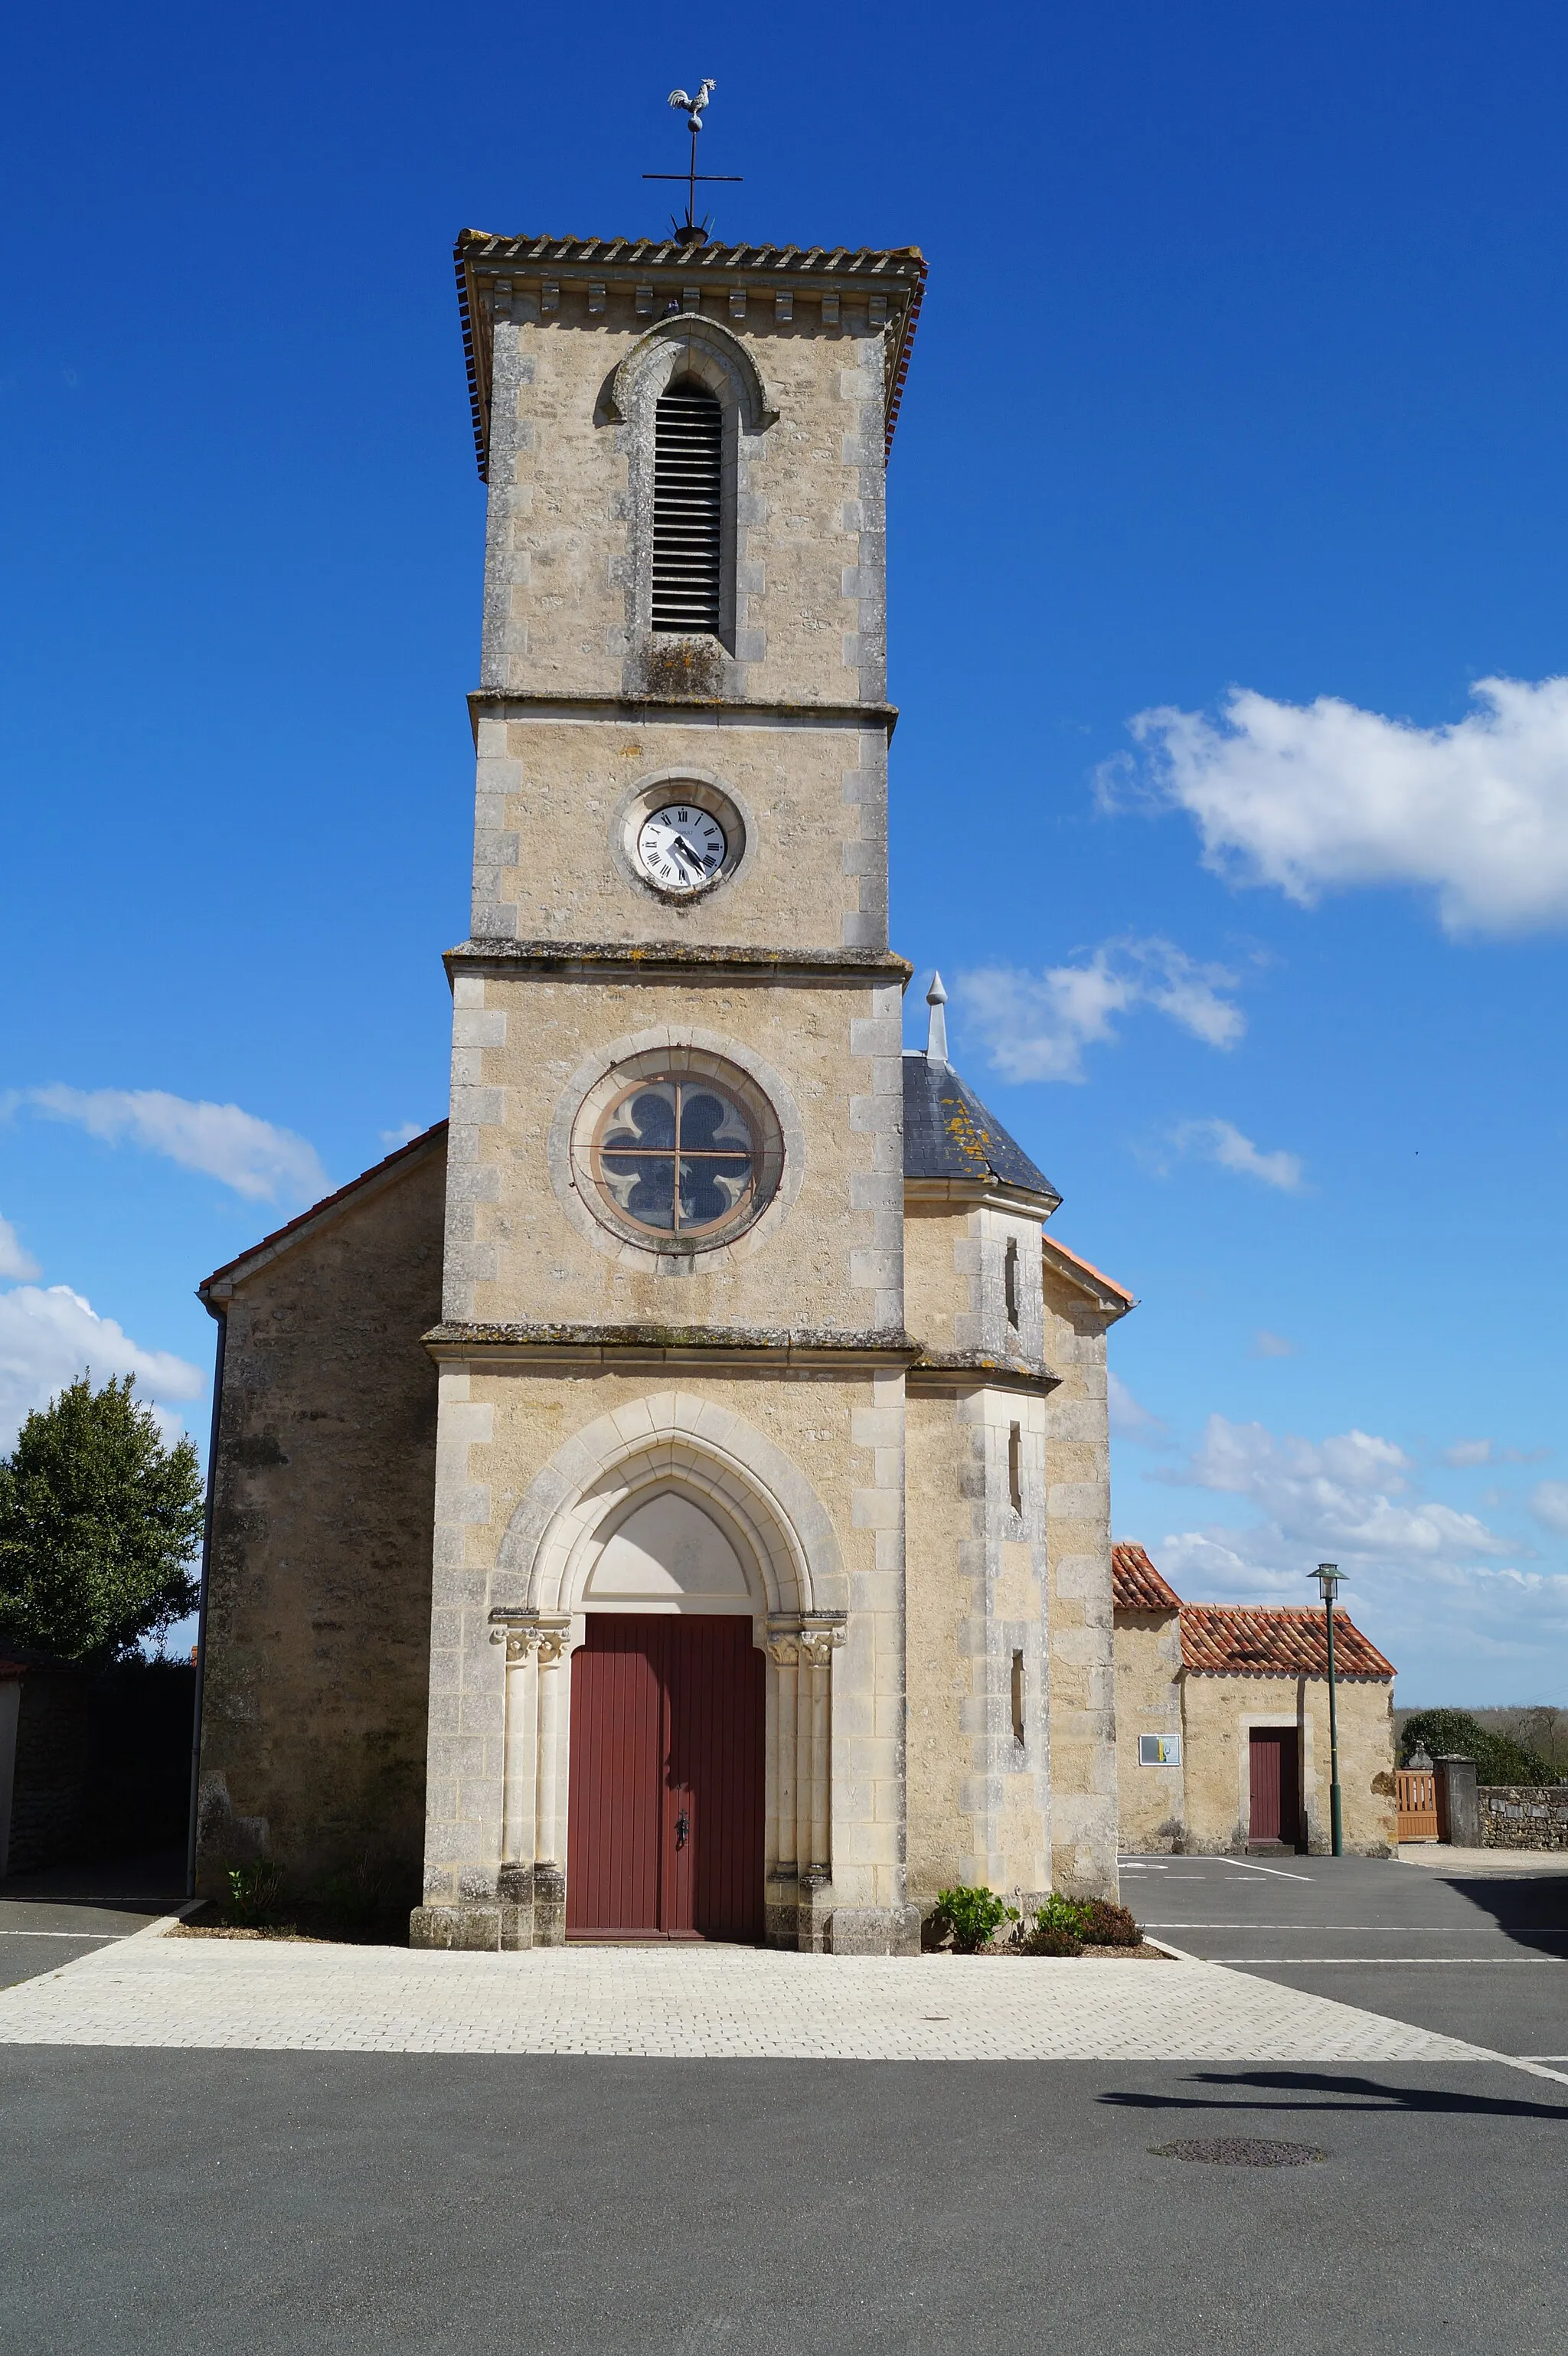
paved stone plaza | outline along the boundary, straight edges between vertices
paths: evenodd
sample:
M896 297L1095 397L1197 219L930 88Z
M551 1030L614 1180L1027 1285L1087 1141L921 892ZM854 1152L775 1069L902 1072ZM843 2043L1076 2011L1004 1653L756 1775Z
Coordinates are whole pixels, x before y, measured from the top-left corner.
M901 2061L1059 2060L1470 2062L1488 2057L1486 2049L1321 1997L1190 1959L1080 1961L1012 1958L838 1958L721 1946L580 1947L515 1954L450 1954L282 1941L224 1941L171 1937L162 1923L0 1993L0 2043L26 2045Z

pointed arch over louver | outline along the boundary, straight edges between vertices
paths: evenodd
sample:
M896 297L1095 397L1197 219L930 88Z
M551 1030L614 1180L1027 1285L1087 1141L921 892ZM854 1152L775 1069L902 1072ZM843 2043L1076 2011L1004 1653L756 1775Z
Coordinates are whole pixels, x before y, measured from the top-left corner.
M652 626L656 632L717 632L720 626L722 550L722 413L719 401L707 387L688 378L671 385L657 402L656 412Z

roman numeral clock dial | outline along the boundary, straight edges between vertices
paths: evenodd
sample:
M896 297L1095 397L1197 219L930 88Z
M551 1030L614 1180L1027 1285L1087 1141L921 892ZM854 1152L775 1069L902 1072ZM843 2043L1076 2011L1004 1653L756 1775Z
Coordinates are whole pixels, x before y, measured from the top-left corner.
M728 848L726 834L717 819L705 809L687 805L668 805L652 813L643 823L636 839L636 859L644 875L661 890L671 894L694 892L711 880L723 865Z

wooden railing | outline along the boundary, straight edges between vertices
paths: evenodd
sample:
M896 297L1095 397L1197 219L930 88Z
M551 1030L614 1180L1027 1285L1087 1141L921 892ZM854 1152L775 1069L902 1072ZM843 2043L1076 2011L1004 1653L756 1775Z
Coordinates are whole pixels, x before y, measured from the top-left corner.
M1439 1836L1435 1771L1401 1770L1396 1772L1398 1837L1399 1842L1437 1841Z

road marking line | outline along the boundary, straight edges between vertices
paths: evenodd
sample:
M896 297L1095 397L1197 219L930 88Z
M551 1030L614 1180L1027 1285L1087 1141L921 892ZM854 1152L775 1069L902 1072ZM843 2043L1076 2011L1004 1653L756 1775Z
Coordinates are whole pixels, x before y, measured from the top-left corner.
M16 1929L0 1923L0 1938L52 1938L75 1940L80 1943L101 1943L111 1942L133 1934L122 1933L103 1934L91 1934L77 1932L27 1928Z
M1227 1858L1220 1861L1226 1869L1254 1870L1307 1882L1313 1880L1316 1877L1308 1876L1263 1865L1248 1859Z

